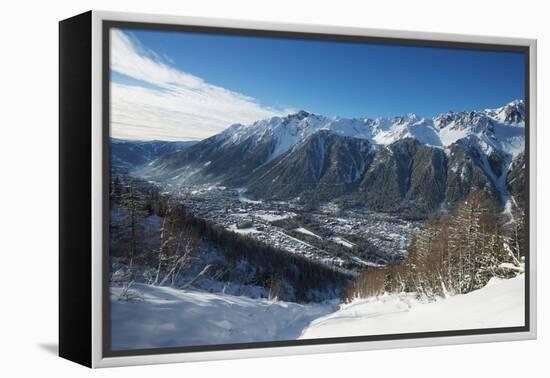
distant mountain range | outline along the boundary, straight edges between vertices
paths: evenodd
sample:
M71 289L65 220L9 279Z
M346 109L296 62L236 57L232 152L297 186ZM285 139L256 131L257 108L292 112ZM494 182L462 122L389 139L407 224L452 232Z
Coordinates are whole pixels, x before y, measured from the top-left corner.
M524 185L525 106L523 100L516 100L499 108L467 112L447 112L432 118L421 118L414 114L389 118L365 118L359 119L331 118L302 111L283 117L274 117L247 125L235 124L220 133L191 146L166 145L153 148L135 172L146 179L178 185L212 183L246 189L248 195L259 199L288 200L299 198L304 201L319 202L337 200L349 206L364 205L373 210L388 212L399 212L420 218L441 207L452 206L474 190L484 190L492 194L502 205L514 197L514 203L522 204ZM137 146L119 146L113 141L113 150L127 162L134 160L133 153L141 154Z
M149 163L165 154L171 153L182 150L197 143L197 141L169 142L171 141L140 141L111 138L110 149L111 166L113 171L118 172L127 172Z

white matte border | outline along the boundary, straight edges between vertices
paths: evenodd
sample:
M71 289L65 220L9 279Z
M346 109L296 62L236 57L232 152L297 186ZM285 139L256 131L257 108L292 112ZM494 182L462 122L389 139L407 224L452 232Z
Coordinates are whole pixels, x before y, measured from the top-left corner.
M92 117L92 128L91 132L92 142L92 202L92 229L91 236L92 254L91 252L92 282L91 304L92 312L92 350L91 363L92 367L100 367L102 363L102 335L103 291L102 287L103 279L102 259L103 255L103 207L102 202L103 198L103 133L102 110L102 18L98 12L93 11L91 19L92 35L91 47L92 51L92 91L91 95Z
M146 14L116 12L92 11L92 18L92 367L110 367L136 365L261 357L354 351L489 342L536 339L537 313L536 297L537 225L537 182L536 178L537 144L537 122L536 116L537 104L536 81L537 65L536 40L531 39L405 31L315 25L278 23ZM195 352L175 353L104 358L102 352L102 255L102 218L102 177L103 136L102 115L102 24L103 20L233 28L361 36L387 38L415 39L435 41L529 46L530 67L529 88L529 126L530 138L529 142L530 170L529 180L530 192L530 208L529 295L530 332L524 332L455 336L329 344Z

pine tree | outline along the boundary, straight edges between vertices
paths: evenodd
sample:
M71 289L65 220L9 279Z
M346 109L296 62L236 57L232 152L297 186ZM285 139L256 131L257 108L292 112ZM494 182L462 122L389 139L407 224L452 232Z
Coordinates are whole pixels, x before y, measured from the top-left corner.
M115 176L114 180L111 181L110 194L111 200L112 198L115 202L119 202L122 192L122 186L121 181L119 176Z
M133 266L135 256L137 255L138 249L138 244L142 237L143 227L143 223L142 221L145 215L145 211L143 209L143 202L137 187L137 182L132 178L125 187L120 196L120 202L121 206L127 213L123 219L127 226L129 233L129 241L126 255L130 271Z

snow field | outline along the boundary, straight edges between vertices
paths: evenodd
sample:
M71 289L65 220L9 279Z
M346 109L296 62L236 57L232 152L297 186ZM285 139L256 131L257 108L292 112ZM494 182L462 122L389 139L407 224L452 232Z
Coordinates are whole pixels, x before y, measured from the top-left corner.
M317 338L423 332L523 326L524 322L524 274L508 280L492 279L484 288L462 295L457 295L434 302L424 303L418 301L411 295L395 294L361 300L342 306L338 311L313 321L301 334L301 339Z
M193 290L183 290L139 284L135 284L132 289L138 297L135 301L118 301L122 289L118 287L111 287L112 350L207 345L297 339L303 328L313 320L334 311L336 307L336 303L314 304L301 304L263 299L254 299L244 296L237 296Z
M508 280L492 279L484 288L462 295L458 295L428 303L416 300L413 294L395 294L359 300L338 309L336 302L301 304L194 290L180 290L172 288L135 284L132 289L136 299L129 301L118 300L122 289L118 287L111 287L112 350L206 345L285 340L389 334L522 326L524 322L524 274Z

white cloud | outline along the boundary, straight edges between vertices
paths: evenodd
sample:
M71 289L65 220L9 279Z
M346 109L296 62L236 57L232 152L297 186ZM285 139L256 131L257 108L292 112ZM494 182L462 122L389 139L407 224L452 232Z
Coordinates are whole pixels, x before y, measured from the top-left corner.
M120 138L148 140L152 139L173 140L202 139L217 133L235 123L247 123L285 113L259 104L254 98L210 84L200 78L177 69L163 62L170 62L169 56L161 60L154 52L145 50L138 41L119 30L111 30L111 70L146 83L142 86L111 82L111 135Z

